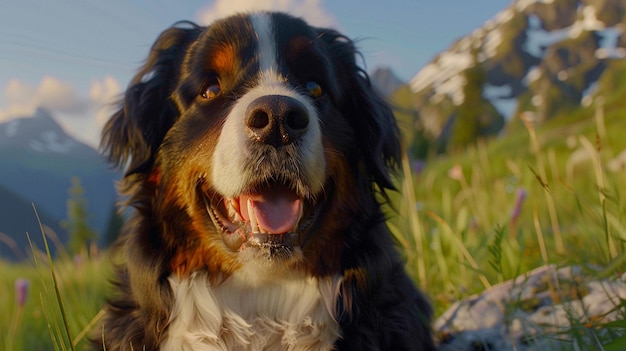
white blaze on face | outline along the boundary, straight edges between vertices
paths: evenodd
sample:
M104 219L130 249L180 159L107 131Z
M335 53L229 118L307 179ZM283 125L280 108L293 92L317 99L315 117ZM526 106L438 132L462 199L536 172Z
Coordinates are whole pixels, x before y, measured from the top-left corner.
M302 135L298 145L298 161L302 164L304 180L314 194L321 191L325 176L325 161L322 143L319 117L315 106L310 97L301 94L287 84L286 79L280 75L276 56L278 51L275 44L272 19L268 14L251 14L249 18L257 37L257 56L259 60L259 71L258 80L253 88L236 101L232 110L227 116L214 152L213 159L212 181L217 191L226 197L237 197L244 191L255 172L254 163L258 160L250 160L247 148L255 147L246 128L245 121L247 107L258 98L268 95L281 95L296 99L306 107L309 117L309 123L307 131Z
M258 37L258 53L260 60L260 66L261 74L274 70L277 65L277 61L276 57L277 49L274 42L273 27L271 19L267 14L260 13L249 16L253 26L253 27Z

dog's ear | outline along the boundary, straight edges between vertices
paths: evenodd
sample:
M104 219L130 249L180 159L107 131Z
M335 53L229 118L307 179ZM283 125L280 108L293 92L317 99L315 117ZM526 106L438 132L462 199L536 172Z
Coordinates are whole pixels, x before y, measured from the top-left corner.
M364 154L364 162L369 174L373 176L373 180L384 193L384 189L395 189L391 177L398 169L401 159L401 153L400 134L396 120L390 107L372 86L367 74L357 63L357 59L360 55L352 41L334 30L320 29L319 38L325 42L335 60L338 65L337 74L340 78L342 89L340 107L355 129L359 146Z
M203 28L191 22L180 22L161 33L151 48L149 55L144 64L132 79L121 101L119 110L115 112L103 128L101 143L101 149L110 162L120 168L125 168L127 174L148 172L154 161L155 154L167 131L171 127L178 115L176 105L171 99L171 95L177 83L180 67L184 59L186 50L190 44L198 37Z

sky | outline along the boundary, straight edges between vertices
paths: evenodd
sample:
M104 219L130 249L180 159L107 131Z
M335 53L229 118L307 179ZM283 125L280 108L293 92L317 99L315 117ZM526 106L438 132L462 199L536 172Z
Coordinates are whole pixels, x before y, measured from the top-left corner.
M233 13L258 9L282 10L303 17L313 25L334 27L355 41L365 60L365 68L370 72L379 67L390 67L399 78L407 82L426 64L456 40L468 34L509 5L512 0L384 0L203 0L3 0L0 15L0 123L16 118L32 115L37 107L43 107L50 111L68 133L91 146L97 147L101 128L112 111L114 103L146 56L149 48L160 32L177 21L185 19L207 26L213 20Z

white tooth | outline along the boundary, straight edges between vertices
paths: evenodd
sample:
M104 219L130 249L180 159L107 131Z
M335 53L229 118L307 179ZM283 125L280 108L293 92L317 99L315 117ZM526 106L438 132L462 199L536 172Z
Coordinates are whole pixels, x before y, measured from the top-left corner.
M258 224L257 226L257 221L252 202L252 199L248 199L247 202L248 213L250 225L252 233L258 233L259 231Z
M231 199L229 203L229 206L231 210L232 208L233 216L230 218L232 218L237 222L243 222L243 220L239 213L238 205L237 201L239 200Z
M239 214L232 205L229 205L229 214L231 219L235 222L241 222L243 221L240 215Z
M234 219L236 213L233 207L231 202L229 200L226 204L228 215L230 220Z

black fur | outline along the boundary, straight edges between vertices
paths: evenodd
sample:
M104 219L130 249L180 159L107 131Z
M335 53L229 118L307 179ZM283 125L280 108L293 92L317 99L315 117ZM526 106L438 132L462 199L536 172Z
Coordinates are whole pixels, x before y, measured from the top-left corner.
M428 303L407 276L386 225L378 198L394 188L391 178L399 163L401 150L398 129L392 112L383 99L374 93L366 73L357 64L358 53L351 41L334 30L309 27L302 22L282 14L272 14L274 21L285 22L291 28L280 35L286 36L299 32L316 37L317 62L322 62L325 67L317 78L322 81L329 94L318 107L323 121L322 133L335 144L349 165L351 177L357 191L347 203L331 204L345 200L328 193L320 205L325 207L324 216L333 216L332 211L344 211L336 217L345 217L345 222L335 226L339 232L325 235L342 241L341 253L330 261L321 260L310 270L316 274L343 274L346 278L343 294L337 302L342 336L336 343L336 350L435 350L429 326L432 312ZM94 348L101 350L156 350L166 328L173 297L166 279L171 273L169 264L185 233L175 233L177 227L185 227L192 219L176 207L162 212L154 183L150 178L157 163L177 162L184 141L179 142L183 123L198 123L199 118L191 118L201 109L194 106L194 94L198 94L196 71L182 67L192 67L199 53L207 49L201 41L208 40L206 31L212 29L217 36L222 28L204 28L188 22L182 22L163 32L152 47L147 60L130 83L119 110L112 116L103 131L102 148L112 163L127 170L119 189L135 213L123 229L119 251L122 255L116 279L117 295L108 303L103 325L105 344L99 333L93 339ZM342 182L331 178L325 191L332 192ZM232 39L243 45L241 36L248 34L244 30L233 35ZM236 27L245 17L239 16L230 19ZM243 73L237 80L245 81L248 77ZM236 99L237 93L234 88L230 99Z

